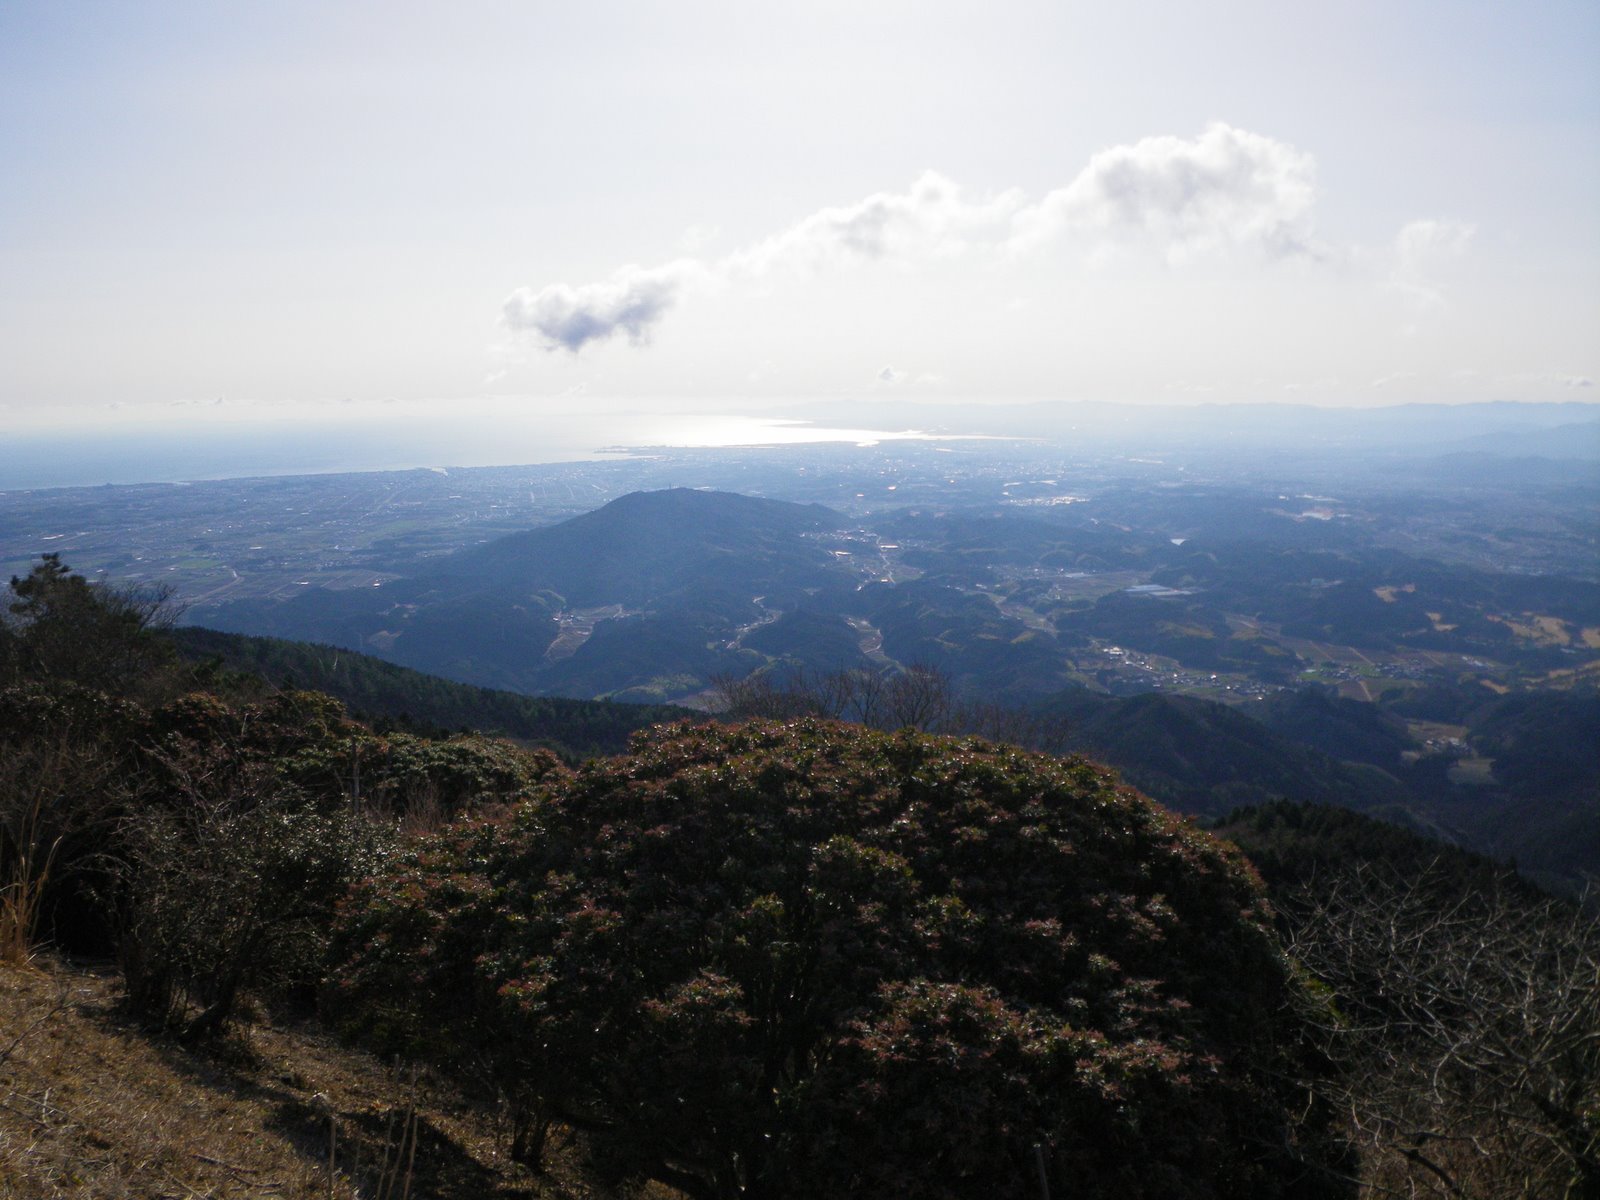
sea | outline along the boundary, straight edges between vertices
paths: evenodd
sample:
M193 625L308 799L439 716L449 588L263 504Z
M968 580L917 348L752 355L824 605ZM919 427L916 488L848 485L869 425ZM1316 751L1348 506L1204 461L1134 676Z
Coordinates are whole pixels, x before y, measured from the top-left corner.
M915 430L851 428L763 415L599 409L591 412L556 412L462 404L430 412L413 405L401 411L276 416L260 419L201 415L157 420L109 419L53 429L0 430L0 491L286 475L592 461L641 455L665 448L754 446L825 442L868 443L929 437Z

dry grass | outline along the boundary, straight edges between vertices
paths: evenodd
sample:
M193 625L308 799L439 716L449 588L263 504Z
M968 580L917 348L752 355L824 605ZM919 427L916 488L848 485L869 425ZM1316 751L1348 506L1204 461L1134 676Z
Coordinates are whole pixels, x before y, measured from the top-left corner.
M1562 688L1568 688L1587 682L1586 676L1600 676L1600 660L1593 660L1573 668L1564 668L1551 671L1545 677L1544 681L1547 686Z
M49 875L50 864L49 857L42 868L37 867L30 853L24 853L14 862L10 879L0 885L0 964L16 968L26 968L33 955L34 935L39 907Z
M1542 647L1557 646L1563 647L1573 644L1573 638L1567 624L1563 619L1551 616L1525 613L1519 619L1509 616L1489 615L1489 619L1507 626L1516 636Z
M0 1196L10 1200L104 1200L277 1197L287 1200L402 1200L445 1200L497 1197L604 1200L612 1194L584 1178L582 1146L558 1132L546 1174L536 1175L506 1159L506 1135L493 1116L424 1078L416 1087L415 1156L398 1153L412 1089L408 1073L402 1079L368 1056L341 1047L315 1030L246 1025L226 1045L203 1052L150 1041L120 1018L116 978L40 956L30 970L0 966ZM329 1170L330 1117L335 1125L334 1168Z
M1373 588L1374 594L1383 602L1392 604L1397 602L1397 594L1402 593L1412 594L1416 591L1414 582L1403 585L1386 585Z
M0 964L25 968L31 960L38 911L60 841L59 837L46 848L40 835L40 818L44 803L44 788L34 788L31 803L15 806L17 811L8 813L7 838L13 845L5 876L0 882Z

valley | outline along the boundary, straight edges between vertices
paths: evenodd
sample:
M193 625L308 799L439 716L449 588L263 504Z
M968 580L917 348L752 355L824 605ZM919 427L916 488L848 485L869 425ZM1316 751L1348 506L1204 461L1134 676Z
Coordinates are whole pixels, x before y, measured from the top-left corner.
M730 681L757 676L779 690L833 673L931 671L954 696L1068 730L1062 745L1103 758L1164 803L1205 816L1287 795L1384 813L1560 880L1577 880L1597 865L1594 768L1544 771L1536 760L1564 740L1594 744L1600 663L1600 571L1596 554L1600 486L1534 467L1514 489L1371 460L1287 455L1242 467L1236 456L1112 453L1014 441L656 452L606 462L0 493L0 541L13 574L46 552L113 584L170 587L190 626L327 647L332 660L283 670L338 693L331 667L358 654L502 694L720 710ZM1484 565L1497 540L1517 547L1498 568ZM514 716L502 731L539 741L535 727Z
M668 453L600 463L294 477L0 493L0 571L20 573L41 553L56 552L76 568L119 582L169 585L197 624L318 638L392 657L405 631L372 621L355 631L351 614L416 613L413 599L387 602L394 588L500 536L559 524L627 494L681 483L829 507L837 527L805 534L816 579L806 583L886 661L911 652L904 612L886 649L882 628L831 593L850 579L858 590L909 586L941 612L958 596L987 603L919 636L920 650L945 658L976 637L1018 646L1042 684L1080 683L1119 694L1160 689L1234 702L1312 681L1356 699L1377 700L1442 673L1472 678L1488 689L1582 685L1595 679L1600 619L1582 584L1595 578L1595 529L1582 510L1595 491L1565 483L1506 492L1358 476L1340 497L1307 485L1296 498L1275 475L1257 479L1201 461L1154 466L1125 455L1066 454L1011 443L966 442L947 446L814 447ZM534 607L555 626L536 657L551 666L579 657L599 623L649 620L648 609L603 595L579 604L556 589ZM1540 572L1519 561L1513 574L1478 567L1489 528L1507 524L1540 531ZM559 684L587 696L617 691L571 664ZM653 678L627 676L622 685L668 701L696 693L696 680L672 696ZM707 633L737 655L737 621ZM1536 580L1567 576L1550 608ZM548 690L532 670L513 681L533 691ZM815 647L783 646L817 667ZM1315 476L1316 463L1297 464L1299 483ZM751 621L755 594L737 598Z

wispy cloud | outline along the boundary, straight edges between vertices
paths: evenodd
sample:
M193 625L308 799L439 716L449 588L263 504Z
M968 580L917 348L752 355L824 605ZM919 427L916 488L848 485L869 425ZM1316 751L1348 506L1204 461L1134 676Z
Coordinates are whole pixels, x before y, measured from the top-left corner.
M1419 311L1434 310L1444 305L1444 295L1433 280L1434 273L1443 264L1464 254L1475 232L1474 225L1454 220L1424 219L1410 222L1401 228L1393 243L1393 267L1387 283L1390 288L1403 296Z
M963 252L971 240L991 240L1022 202L1021 193L1009 192L983 202L968 202L954 182L930 170L918 178L906 192L879 192L853 205L823 208L786 230L724 260L720 268L732 276L762 276L776 270L806 273L849 262L947 257Z
M974 200L939 172L926 172L904 191L875 193L856 203L823 208L783 230L719 259L682 258L658 267L627 266L598 283L520 288L503 303L502 325L547 350L576 352L621 335L634 344L646 343L656 325L692 288L764 280L779 274L802 277L869 263L916 264L981 252L992 262L1014 261L1062 238L1072 238L1089 250L1132 243L1152 247L1174 266L1200 254L1244 250L1259 259L1321 255L1312 222L1316 191L1313 156L1274 138L1218 123L1193 138L1153 137L1097 152L1071 181L1031 204L1017 189ZM1452 235L1443 223L1418 223L1402 236L1406 263L1430 254L1430 235L1442 246Z
M543 349L577 351L622 333L633 344L647 343L652 329L691 287L725 281L750 281L781 273L805 276L851 263L895 259L914 261L960 254L971 240L995 241L1022 200L1016 192L976 203L968 202L954 183L935 172L926 172L906 191L877 193L853 205L824 208L777 234L713 263L685 257L653 269L627 265L603 281L577 286L561 283L515 290L502 304L502 324L513 333L531 335Z
M697 224L685 230L678 239L678 249L685 254L698 254L713 244L721 234L720 226Z
M1371 388L1380 390L1399 384L1406 384L1418 378L1414 372L1401 371L1392 373L1373 379L1370 384Z
M1588 376L1571 374L1558 371L1533 371L1498 376L1498 382L1525 385L1529 384L1570 389L1585 389L1594 387L1594 380Z

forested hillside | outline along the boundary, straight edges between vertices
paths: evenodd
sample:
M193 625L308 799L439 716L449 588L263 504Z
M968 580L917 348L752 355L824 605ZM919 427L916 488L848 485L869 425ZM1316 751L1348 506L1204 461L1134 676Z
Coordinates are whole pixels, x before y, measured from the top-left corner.
M277 639L231 634L190 626L173 629L170 636L182 657L198 665L217 659L227 670L258 678L278 688L315 690L337 698L359 717L378 726L437 735L476 732L548 748L570 762L621 752L634 732L660 722L686 719L693 714L676 707L538 697L477 687L426 674L350 650Z

